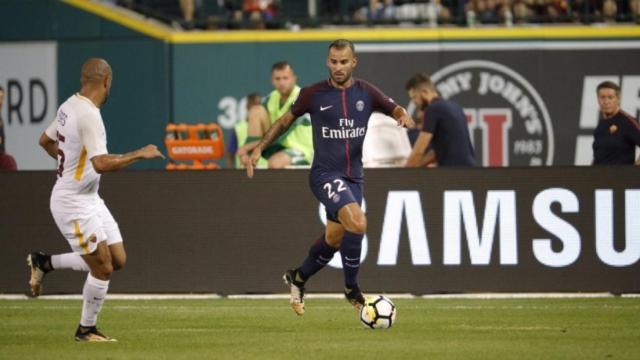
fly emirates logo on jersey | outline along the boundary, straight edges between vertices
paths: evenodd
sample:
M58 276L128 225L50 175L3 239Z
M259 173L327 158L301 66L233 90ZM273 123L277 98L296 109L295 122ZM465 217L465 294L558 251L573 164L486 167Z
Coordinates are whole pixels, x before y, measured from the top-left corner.
M346 118L340 118L338 123L340 127L336 129L326 126L322 126L322 137L329 139L351 139L355 138L364 137L366 133L366 127L359 127L355 126L355 120Z

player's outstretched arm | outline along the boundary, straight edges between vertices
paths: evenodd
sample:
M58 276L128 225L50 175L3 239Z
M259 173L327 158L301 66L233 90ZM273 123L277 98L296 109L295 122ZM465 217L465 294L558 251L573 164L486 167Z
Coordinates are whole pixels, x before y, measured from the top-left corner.
M97 173L101 173L105 172L116 171L128 166L141 159L165 158L155 145L149 144L142 148L125 154L108 154L98 155L91 158L92 164Z
M397 121L398 125L407 128L411 128L415 127L415 123L411 117L404 108L400 106L396 106L393 111L392 114L393 118Z
M57 159L58 151L58 144L56 140L52 139L45 133L43 133L40 138L39 140L39 144L52 158Z
M253 149L245 164L248 177L252 179L254 172L254 167L256 163L260 158L263 150L274 141L282 134L288 130L295 118L291 111L289 111L283 115L268 129L263 137L257 145Z

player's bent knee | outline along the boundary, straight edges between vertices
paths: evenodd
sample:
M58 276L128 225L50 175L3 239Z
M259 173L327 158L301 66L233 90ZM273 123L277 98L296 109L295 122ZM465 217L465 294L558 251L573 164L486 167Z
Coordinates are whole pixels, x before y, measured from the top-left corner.
M280 153L277 154L269 158L268 163L268 168L271 169L283 169L290 165L291 165L291 160L288 156L284 155L280 155Z
M110 260L109 262L104 262L100 264L98 271L104 275L106 276L110 276L113 272L114 271L114 267Z
M96 270L98 272L105 276L109 277L114 270L113 263L113 259L106 245L106 241L102 241L104 242L99 243L98 248Z
M90 266L91 272L91 274L101 280L109 280L113 271L113 265L109 262L103 263L105 262L101 263L98 263L93 266Z
M345 226L346 230L352 233L359 234L365 234L367 230L367 222L365 217L361 217L361 218L354 219L348 226Z
M268 168L271 169L282 169L288 166L279 161L272 161L271 158L268 162Z
M327 234L326 238L325 236L326 243L330 246L334 248L340 248L343 235L344 234L340 234L340 236L332 236L328 234Z

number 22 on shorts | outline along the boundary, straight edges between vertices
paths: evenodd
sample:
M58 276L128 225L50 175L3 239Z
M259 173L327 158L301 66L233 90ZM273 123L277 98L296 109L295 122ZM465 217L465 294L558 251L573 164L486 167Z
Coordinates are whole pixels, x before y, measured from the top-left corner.
M343 180L339 179L336 179L331 182L328 182L323 185L323 189L327 190L327 195L329 199L333 199L336 194L336 193L341 192L346 190L347 188L345 185ZM332 183L336 185L335 192L333 188Z

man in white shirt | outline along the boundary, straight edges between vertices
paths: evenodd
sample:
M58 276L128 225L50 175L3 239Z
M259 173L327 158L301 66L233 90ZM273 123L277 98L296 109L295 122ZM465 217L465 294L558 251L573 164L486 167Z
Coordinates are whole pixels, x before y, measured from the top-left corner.
M123 267L126 261L126 255L118 225L98 194L100 173L119 170L141 159L164 158L155 145L149 145L126 154L109 154L106 145L106 132L99 109L107 100L112 82L112 70L104 59L91 58L84 63L81 73L81 89L64 102L59 108L55 119L42 135L39 142L48 154L58 160L57 181L53 189L50 202L51 212L58 227L74 252L57 255L46 255L40 252L28 254L27 261L31 269L30 285L33 296L40 296L43 276L54 269L71 269L89 272L83 290L83 306L81 320L75 335L76 341L116 341L96 329L97 318L105 298L112 272Z

